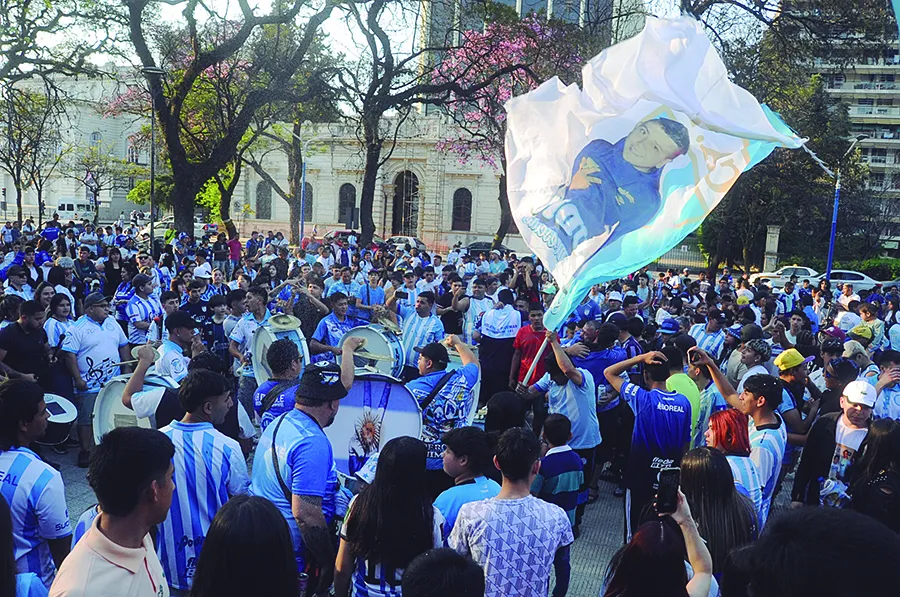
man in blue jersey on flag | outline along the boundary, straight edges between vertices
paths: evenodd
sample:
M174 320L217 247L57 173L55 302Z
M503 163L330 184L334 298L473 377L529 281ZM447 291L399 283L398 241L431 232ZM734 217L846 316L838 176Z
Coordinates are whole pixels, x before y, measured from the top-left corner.
M639 123L627 136L614 144L602 139L593 140L576 155L569 184L561 201L556 200L531 217L526 217L525 222L554 252L558 261L571 255L579 244L591 238L606 235L606 240L599 246L607 246L617 239L650 223L661 209L660 179L663 167L689 150L690 138L686 127L675 120L660 118Z
M221 425L233 404L231 384L220 374L206 369L194 369L182 380L178 395L179 401L186 412L181 421L174 421L159 430L170 438L175 448L174 463L175 490L167 519L158 528L157 551L173 595L184 595L190 590L200 551L210 525L216 513L230 497L248 492L249 476L241 448L237 441L216 430L213 425Z
M631 448L624 476L626 490L625 503L626 541L630 541L632 535L640 525L643 510L653 503L660 470L679 466L683 454L689 449L692 418L691 404L684 395L666 390L666 382L670 374L667 356L662 352L649 352L607 367L604 372L606 380L632 408L635 414ZM628 381L621 376L638 363L643 363L643 377L647 390Z
M341 366L325 361L306 366L297 388L294 408L273 421L263 433L256 450L252 471L251 494L266 498L278 508L290 527L298 572L306 573L309 578L309 595L326 594L332 583L336 553L332 523L335 515L338 481L331 444L323 430L334 422L341 400L352 386L354 377L353 352L363 343L361 338L347 337L343 343Z

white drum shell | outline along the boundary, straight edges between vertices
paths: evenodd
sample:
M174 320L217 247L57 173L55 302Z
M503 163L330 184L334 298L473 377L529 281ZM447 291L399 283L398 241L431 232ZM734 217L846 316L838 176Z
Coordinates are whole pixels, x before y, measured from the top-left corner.
M292 330L277 330L267 326L260 326L254 333L251 343L251 359L257 384L261 385L273 376L266 359L267 348L275 341L286 338L292 340L298 347L304 369L310 363L310 355L307 342L302 332L299 328Z
M152 429L153 425L151 419L137 417L134 412L122 403L124 388L131 376L131 374L115 376L105 384L97 396L94 408L92 425L95 443L99 444L102 437L111 430L118 427L135 426ZM142 391L150 390L156 387L177 388L178 386L170 377L147 375Z
M35 441L39 444L44 445L57 445L66 441L72 425L75 421L77 417L77 407L69 400L61 396L48 393L44 393L44 400L50 412L47 429L43 437ZM64 411L60 413L55 413L52 411L61 409Z
M357 369L365 367L372 368L379 373L397 378L401 376L403 368L406 364L402 342L398 336L378 323L353 328L346 332L339 342L339 346L343 346L344 339L351 336L361 338L366 341L364 345L360 350L377 355L390 356L393 360L368 360L361 356L355 358L355 365ZM340 365L342 356L338 356L337 361Z

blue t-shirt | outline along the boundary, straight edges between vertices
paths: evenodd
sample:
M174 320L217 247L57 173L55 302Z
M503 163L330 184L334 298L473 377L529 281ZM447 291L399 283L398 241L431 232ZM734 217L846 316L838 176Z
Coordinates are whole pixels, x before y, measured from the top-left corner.
M571 180L562 201L556 201L536 214L525 218L525 224L554 250L557 260L572 254L579 244L610 229L611 235L603 246L608 246L621 237L650 223L660 210L662 203L659 189L661 170L657 169L650 172L639 171L623 158L624 138L614 145L602 139L594 140L582 149L574 160Z
M572 437L569 444L572 449L586 449L593 448L600 444L601 439L596 411L596 391L593 377L589 371L579 368L583 378L581 386L568 378L566 385L559 385L551 379L550 373L546 373L533 387L537 390L548 394L549 412L553 414L561 414L567 417L571 423L571 431Z
M430 470L440 470L443 466L442 455L445 447L441 440L443 434L453 429L466 426L470 410L474 408L477 397L472 394L480 375L480 370L477 364L472 363L454 371L454 374L423 411L423 421L422 440L428 445L426 468ZM407 383L406 387L421 405L447 371L435 371L431 373Z
M277 385L285 381L280 379L270 379L260 385L254 393L253 398L253 407L257 414L260 415L260 427L263 432L273 420L284 413L294 409L297 381L285 389L275 398L270 407L265 413L261 413L263 402L267 394Z
M621 395L633 409L635 417L630 454L624 477L626 488L646 496L653 490L660 469L679 466L681 458L691 439L692 410L689 400L681 394L654 389L648 391L627 381L621 388Z
M445 540L450 535L460 508L467 503L495 497L501 489L500 485L493 480L480 476L450 488L441 493L435 500L434 504L445 518L444 533Z
M614 391L612 387L607 381L603 373L606 368L627 359L625 349L618 347L612 347L607 349L593 352L582 358L572 357L572 362L576 367L585 369L592 374L596 386L597 402L596 409L598 413L610 410L620 403L618 396L608 403L603 405L599 404L600 400L610 393Z
M308 414L296 408L283 415L284 421L279 428L277 420L266 428L259 441L253 462L250 494L268 499L277 507L287 522L290 529L299 572L304 570L305 562L302 538L289 502L274 470L273 451L273 438L277 441L278 457L281 475L291 495L318 497L322 499L322 510L326 521L329 525L335 514L335 500L338 482L331 443L318 423ZM276 426L279 432L275 438Z
M357 304L360 304L369 306L385 304L385 293L384 288L380 287L372 288L367 284L359 287L355 295L357 299ZM371 312L357 309L356 314L361 320L369 321L371 317Z
M338 346L342 337L351 329L361 324L360 320L349 316L345 317L344 321L340 321L333 312L320 320L313 334L312 338L316 340L322 344L334 347ZM312 362L331 360L335 360L335 355L329 351L312 356Z

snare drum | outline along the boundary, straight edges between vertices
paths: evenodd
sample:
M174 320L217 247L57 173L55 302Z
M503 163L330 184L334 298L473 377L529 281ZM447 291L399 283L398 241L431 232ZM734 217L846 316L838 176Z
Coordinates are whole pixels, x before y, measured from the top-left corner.
M405 363L405 354L399 337L381 324L371 324L353 328L346 332L339 342L339 346L342 346L345 338L351 336L364 339L365 343L359 350L364 353L369 353L380 358L376 359L368 359L363 355L354 356L354 364L356 369L365 368L374 368L377 372L397 378L401 376ZM341 364L341 356L337 356L337 363Z
M294 342L297 346L299 351L303 368L310 363L310 355L305 337L299 328L287 330L276 329L266 325L258 328L254 333L250 344L251 348L251 360L257 384L261 385L272 377L272 373L267 361L266 356L269 346L275 341L287 338Z
M379 451L391 439L403 436L422 438L422 420L421 411L415 398L398 379L379 374L363 374L356 377L353 385L341 404L333 423L324 430L332 445L335 464L338 472L351 476L363 467L372 454Z
M471 397L472 403L468 411L466 423L467 426L472 426L475 416L479 399L481 386L481 373L479 369L478 379L471 390ZM449 362L446 368L447 371L456 370L462 368L463 364L459 353L454 350L448 350ZM469 346L470 349L478 356L478 347Z
M152 429L154 423L148 418L140 418L135 415L134 411L125 406L122 401L125 386L132 375L127 374L114 377L105 384L97 396L94 408L92 423L95 443L99 444L103 436L114 428L130 426L135 426ZM142 390L147 391L156 388L177 388L178 384L168 377L153 375L147 375Z
M35 442L42 445L57 445L66 441L72 425L77 417L77 409L74 404L65 398L56 394L44 393L44 399L49 415L48 423L45 435Z

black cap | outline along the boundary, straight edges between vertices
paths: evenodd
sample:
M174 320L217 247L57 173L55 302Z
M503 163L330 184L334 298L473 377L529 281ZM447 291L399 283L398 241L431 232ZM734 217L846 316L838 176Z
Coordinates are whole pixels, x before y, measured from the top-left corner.
M83 308L88 308L102 302L107 302L111 299L100 292L94 292L87 295L83 301Z
M297 396L310 400L315 400L323 402L329 402L345 398L348 392L341 382L341 368L332 362L323 361L307 365L302 374L296 392Z
M621 331L627 327L628 318L622 311L617 311L610 314L607 319L606 323L614 325Z
M165 320L165 326L167 330L170 330L178 328L185 328L192 329L201 327L186 311L178 310L167 316Z
M146 274L141 273L134 276L132 280L132 286L135 288L139 288L143 286L152 281L152 277Z
M449 364L449 355L445 346L437 342L433 342L421 347L414 348L415 352L416 352L438 364Z

